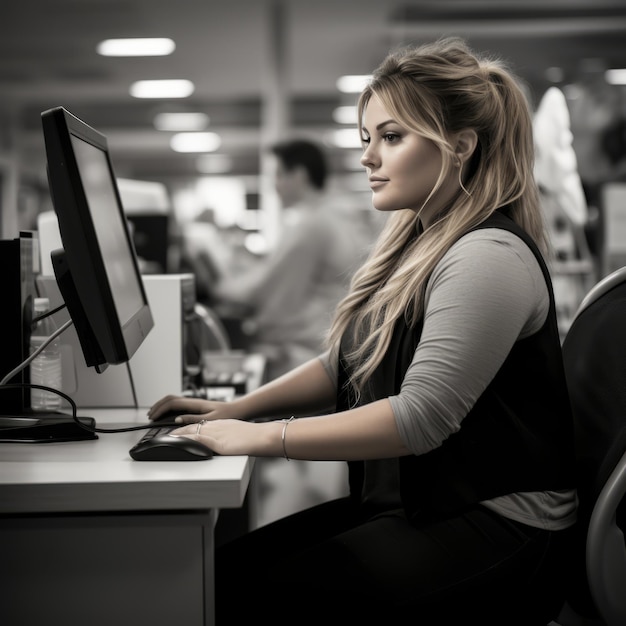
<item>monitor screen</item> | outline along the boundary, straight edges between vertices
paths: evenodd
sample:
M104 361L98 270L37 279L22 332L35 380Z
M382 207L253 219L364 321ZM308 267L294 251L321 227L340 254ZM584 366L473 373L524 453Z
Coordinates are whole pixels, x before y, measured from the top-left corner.
M102 371L109 365L126 362L132 357L153 326L153 320L145 292L131 235L120 198L106 137L63 108L59 107L41 113L46 153L49 186L54 207L58 219L63 249L52 253L53 267L60 291L74 324L87 365Z

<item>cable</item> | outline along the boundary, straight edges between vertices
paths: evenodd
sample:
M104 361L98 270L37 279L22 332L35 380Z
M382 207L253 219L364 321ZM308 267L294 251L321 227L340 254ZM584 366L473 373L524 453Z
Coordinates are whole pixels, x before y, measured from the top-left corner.
M112 429L104 429L90 426L81 422L77 415L77 405L71 397L56 389L41 385L30 383L10 383L0 386L0 391L12 388L35 388L54 393L62 397L70 404L72 411L72 419L82 428L93 433L118 433L141 430L151 429L160 426L154 423L122 428ZM10 427L0 429L0 433L11 429Z
M32 319L31 323L34 325L35 324L41 320L52 315L53 315L58 312L67 307L66 306L65 304L61 304L55 308L44 313Z
M77 416L77 406L71 397L57 389L32 383L8 383L12 378L28 366L34 359L39 354L55 339L74 323L70 318L61 327L56 330L31 354L21 363L0 380L0 390L8 388L32 388L44 390L58 395L67 400L72 408L72 419L85 430L94 433L118 433L139 430L154 428L155 424L148 424L139 426L116 429L102 429L88 426L80 421ZM138 408L138 400L131 370L128 361L126 366L134 402L135 408ZM57 312L66 306L62 305L34 319L33 323ZM9 430L10 428L2 428L2 430Z

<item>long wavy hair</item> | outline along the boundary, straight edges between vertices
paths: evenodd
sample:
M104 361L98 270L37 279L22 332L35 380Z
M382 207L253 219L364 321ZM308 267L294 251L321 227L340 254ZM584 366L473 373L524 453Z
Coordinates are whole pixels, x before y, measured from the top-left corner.
M399 209L389 216L367 261L354 275L349 293L338 306L327 340L332 353L337 356L343 333L351 331L353 349L343 356L347 362L351 385L357 397L383 357L389 345L397 320L403 316L408 326L415 326L423 314L426 284L434 268L449 249L463 234L486 219L499 208L507 206L509 216L533 238L545 254L549 248L533 173L534 157L531 108L523 85L501 60L475 54L461 38L446 38L418 47L405 47L390 53L374 73L371 81L361 94L358 101L359 127L368 102L375 94L389 114L405 127L434 142L442 154L442 171L429 197L435 193L454 164L454 149L446 137L463 129L473 129L479 139L466 172L452 201L423 232L419 232L419 214L412 209Z

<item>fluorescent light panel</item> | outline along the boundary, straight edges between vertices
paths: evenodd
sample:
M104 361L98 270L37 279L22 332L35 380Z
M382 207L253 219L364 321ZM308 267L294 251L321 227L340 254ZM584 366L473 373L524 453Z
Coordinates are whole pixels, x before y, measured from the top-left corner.
M331 144L339 148L361 148L361 139L357 128L350 128L340 129L332 131L328 134L327 139Z
M173 53L176 47L175 43L172 39L166 38L122 38L118 39L108 39L99 43L97 47L97 51L101 56L120 57L149 56L165 56Z
M626 68L621 68L619 69L612 69L606 70L605 75L605 79L609 84L618 85L626 85Z
M184 132L173 135L170 141L170 145L173 150L177 152L191 153L212 152L218 149L221 145L221 139L218 134L210 132Z
M373 77L370 75L346 75L339 78L336 83L337 89L343 93L360 93L370 81Z
M332 115L333 119L336 123L343 124L349 124L353 125L357 124L357 106L340 106L335 108Z
M204 113L196 112L171 112L169 113L160 113L155 116L154 121L154 125L157 130L168 131L198 131L203 130L209 125L209 116Z
M140 98L184 98L190 96L193 92L195 88L193 82L183 79L173 79L169 80L143 80L137 81L130 86L130 93L133 97Z

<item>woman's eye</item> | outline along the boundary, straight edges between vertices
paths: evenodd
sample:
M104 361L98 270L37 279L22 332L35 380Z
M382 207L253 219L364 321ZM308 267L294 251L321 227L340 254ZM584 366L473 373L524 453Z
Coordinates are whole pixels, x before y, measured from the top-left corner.
M370 138L368 137L361 137L361 143L364 145L368 145L370 142Z
M384 141L389 142L387 143L392 143L400 139L399 135L395 133L386 133L383 137Z

